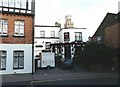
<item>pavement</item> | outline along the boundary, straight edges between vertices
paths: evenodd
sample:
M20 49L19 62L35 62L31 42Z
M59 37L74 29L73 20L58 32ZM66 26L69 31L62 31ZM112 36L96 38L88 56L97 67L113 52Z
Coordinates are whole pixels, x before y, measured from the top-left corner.
M105 73L97 72L91 72L86 70L80 69L66 70L62 70L58 68L54 68L49 70L45 69L38 69L36 73L34 74L19 74L7 75L3 75L1 76L2 80L1 84L4 83L15 82L30 81L31 83L37 81L41 82L50 81L66 80L82 79L93 78L109 77L112 78L118 78L118 75L115 73L107 73L103 72Z

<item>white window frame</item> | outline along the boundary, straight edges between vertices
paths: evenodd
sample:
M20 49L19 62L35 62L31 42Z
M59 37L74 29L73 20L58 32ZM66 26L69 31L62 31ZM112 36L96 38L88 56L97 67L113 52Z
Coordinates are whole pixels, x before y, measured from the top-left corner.
M40 37L45 37L45 32L46 31L42 30L40 32Z
M7 55L7 51L3 50L0 50L0 70L6 70L6 61ZM3 52L4 52L4 53L3 54Z
M14 32L14 36L24 36L24 21L22 20L15 20L15 27Z
M22 50L14 50L13 53L13 69L24 69L24 51ZM16 51L16 55L15 53ZM22 55L22 53L23 53L23 54Z
M8 34L8 20L6 19L0 19L0 36L7 36Z
M51 31L51 37L54 38L55 36L55 31Z
M75 41L82 41L82 32L75 32Z

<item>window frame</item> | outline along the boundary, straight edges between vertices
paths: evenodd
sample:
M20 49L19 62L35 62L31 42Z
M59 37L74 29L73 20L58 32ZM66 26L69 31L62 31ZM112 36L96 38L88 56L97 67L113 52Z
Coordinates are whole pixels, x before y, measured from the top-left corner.
M0 32L0 36L7 36L8 34L8 19L4 19L0 18L0 26L1 24L0 28L1 28ZM5 22L6 20L6 24Z
M82 41L82 32L75 32L75 41ZM76 35L79 34L78 36Z
M69 40L70 42L70 32L64 32L64 41L68 42Z
M14 50L13 53L13 69L24 69L24 52L23 50ZM23 59L22 65L21 67L20 63L20 58L23 58L22 61ZM15 56L14 53L15 52L19 53L18 54L18 55ZM17 58L17 64L15 66L15 61ZM20 55L21 52L23 52L23 55Z
M46 31L42 30L40 32L40 37L43 38L45 37L45 32Z
M50 38L55 38L55 31L51 31L50 36L52 37Z
M1 54L0 52L0 70L6 70L6 63L7 55L7 51L5 50L0 50ZM4 56L4 62L5 60L4 67L2 67L2 60ZM2 55L2 52L5 52L5 55Z
M46 50L51 48L50 47L51 42L45 42L45 48Z
M25 21L23 20L15 20L14 23L14 36L18 36L21 37L25 36ZM19 24L23 22L23 25ZM15 22L20 22L18 24ZM18 28L19 29L16 28L17 26ZM22 26L23 29L21 29ZM21 32L22 32L22 33L21 34Z

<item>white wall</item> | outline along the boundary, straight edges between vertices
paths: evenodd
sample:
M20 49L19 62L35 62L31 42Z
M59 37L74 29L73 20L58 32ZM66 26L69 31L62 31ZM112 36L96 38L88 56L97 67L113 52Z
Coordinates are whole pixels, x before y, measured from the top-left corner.
M40 32L41 30L45 31L45 37L51 37L50 33L51 35L51 31L55 31L55 37L59 37L59 34L58 33L60 29L60 27L49 27L45 26L47 27L35 27L35 31L34 35L36 35L33 37L40 37Z
M54 43L59 42L59 39L46 39L42 38L40 39L41 38L33 40L37 43L34 43L34 52L34 56L39 55L39 54L41 51L46 49L46 44L44 43L49 42ZM37 45L42 45L44 47L35 47Z
M70 42L75 41L75 32L82 32L82 40L85 41L85 37L86 29L82 28L84 29L79 29L72 28L68 29L62 29L59 33L59 41L62 43L64 43L64 32L69 32L70 40Z
M58 40L59 36L59 33L60 27L44 26L45 27L40 26L42 27L35 27L34 39L34 56L39 55L39 54L41 51L46 49L45 45L46 47L46 44L44 43L49 42L54 43L59 42L59 38ZM40 38L40 31L45 31L45 38ZM51 31L55 31L55 37L58 37L56 38L51 38ZM37 45L41 45L44 47L35 47ZM36 58L36 57L35 56L35 58Z
M0 44L0 50L6 50L7 51L6 66L6 70L0 70L0 74L7 74L22 73L32 73L32 45L30 44ZM13 70L13 51L16 50L23 50L24 52L24 69L17 69Z

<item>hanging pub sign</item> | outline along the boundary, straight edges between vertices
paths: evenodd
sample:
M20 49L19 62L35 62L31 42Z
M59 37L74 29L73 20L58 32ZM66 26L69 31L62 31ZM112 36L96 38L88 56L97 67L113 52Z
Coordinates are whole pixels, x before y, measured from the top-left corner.
M69 32L65 32L64 35L64 41L70 41Z

